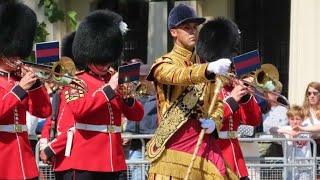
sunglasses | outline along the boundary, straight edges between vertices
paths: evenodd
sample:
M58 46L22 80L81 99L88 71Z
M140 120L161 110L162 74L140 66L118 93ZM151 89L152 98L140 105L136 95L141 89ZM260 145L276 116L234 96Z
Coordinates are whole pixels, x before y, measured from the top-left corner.
M319 92L307 92L307 96L311 96L313 93L314 96L318 96L319 94Z

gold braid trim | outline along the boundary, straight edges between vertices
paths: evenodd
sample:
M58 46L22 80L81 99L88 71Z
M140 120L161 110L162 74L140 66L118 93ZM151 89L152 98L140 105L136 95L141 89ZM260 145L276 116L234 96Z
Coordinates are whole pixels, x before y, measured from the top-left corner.
M203 90L205 84L198 84L193 86L189 86L171 106L161 117L161 121L151 140L147 144L145 156L147 160L151 161L151 162L155 160L160 157L162 153L165 149L165 144L172 136L188 119L194 108L198 102Z
M233 171L227 162L225 160L226 170L226 174L224 178L226 180L239 180L239 178Z
M167 176L171 176L175 178L181 179L185 178L192 155L184 152L172 150L167 150L166 148L163 152L161 157L152 163L149 172L149 176L153 178L153 174L157 174ZM225 179L213 163L205 159L200 157L196 157L190 176L189 175L190 179L195 180L201 179L202 180L223 180Z

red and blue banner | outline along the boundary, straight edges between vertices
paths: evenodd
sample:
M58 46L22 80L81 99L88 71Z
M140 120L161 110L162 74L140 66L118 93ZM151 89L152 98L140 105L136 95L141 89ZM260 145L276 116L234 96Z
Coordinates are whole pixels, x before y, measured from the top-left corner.
M35 45L35 49L36 63L39 64L54 62L58 61L60 57L59 45L59 41L51 41L49 42L36 43Z
M240 56L233 57L233 61L237 77L251 72L261 68L261 66L259 54L258 50L253 50L255 51L251 51L244 54L238 55Z
M138 81L140 76L140 63L133 63L135 64L124 65L119 67L118 70L119 75L118 80L118 84L121 84L130 82L134 81Z

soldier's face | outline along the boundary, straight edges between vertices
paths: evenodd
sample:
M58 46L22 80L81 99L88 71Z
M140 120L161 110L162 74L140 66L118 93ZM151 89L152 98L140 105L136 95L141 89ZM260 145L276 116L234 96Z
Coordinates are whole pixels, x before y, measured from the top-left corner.
M110 64L103 65L99 64L90 64L88 67L95 73L99 75L104 75L108 73L110 68Z
M176 44L187 49L191 51L193 51L197 41L197 30L198 24L196 23L185 23L180 25L175 28L170 30L171 35L176 39Z

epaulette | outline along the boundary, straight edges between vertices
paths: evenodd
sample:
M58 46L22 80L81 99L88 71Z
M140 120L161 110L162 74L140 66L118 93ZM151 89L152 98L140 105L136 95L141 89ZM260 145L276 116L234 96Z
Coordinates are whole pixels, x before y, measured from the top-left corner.
M162 56L161 57L156 59L150 69L149 74L148 74L146 79L150 81L153 81L154 79L153 75L152 74L153 68L158 65L162 63L172 63L172 61L170 57L169 58L169 54L169 53Z
M159 58L155 61L157 64L163 62L168 63L172 63L172 56L170 56L170 53L168 53L164 55L160 58Z
M70 84L70 88L71 87L75 89L81 89L86 92L87 91L87 87L86 83L82 80L81 79L73 78Z
M80 98L84 97L84 92L87 92L87 86L84 81L83 81L80 79L74 78L70 84L70 88L65 92L65 97L67 102L69 102L77 99Z
M86 83L82 80L77 78L73 78L70 84L71 87L74 87L78 89L83 89L86 93L87 91L87 87ZM86 71L82 70L80 71L76 71L75 75L79 75L84 73Z

